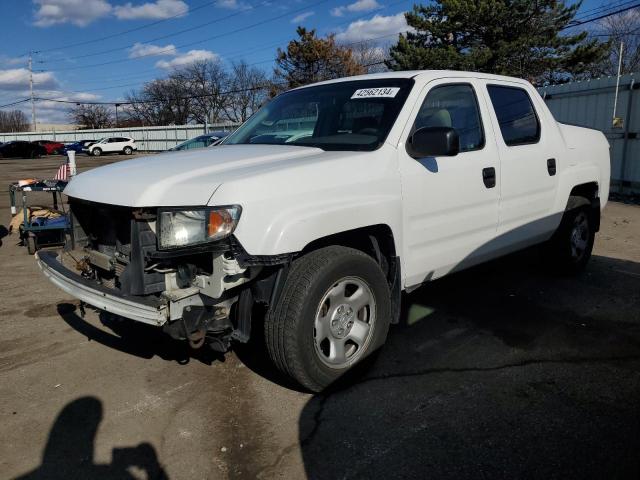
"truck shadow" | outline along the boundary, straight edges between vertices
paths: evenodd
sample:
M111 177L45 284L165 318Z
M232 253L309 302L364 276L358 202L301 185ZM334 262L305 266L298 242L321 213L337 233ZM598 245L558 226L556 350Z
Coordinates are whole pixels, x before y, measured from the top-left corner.
M118 351L135 356L148 359L157 356L168 361L174 361L180 364L186 365L193 359L208 365L212 364L216 361L224 361L224 356L217 353L208 348L191 349L187 343L174 340L162 332L159 328L120 318L105 312L96 312L102 325L108 330L97 327L88 321L81 315L77 306L70 303L58 303L57 310L62 319L72 328L87 337L90 341L94 341Z
M552 277L542 268L535 250L510 256L428 284L404 298L401 325L392 327L387 344L368 369L309 400L299 418L299 443L308 479L354 478L600 478L640 478L640 331L640 264L595 255L585 273L577 278Z
M140 474L133 476L130 470L134 468L139 472L144 472L146 479L163 480L168 478L163 468L160 464L154 447L148 443L142 443L134 447L116 448L112 449L112 462L108 464L98 464L94 462L94 446L96 434L103 415L102 402L94 397L89 396L76 399L65 406L56 419L51 429L43 452L41 464L34 470L18 477L19 480L94 479L129 479L140 478Z

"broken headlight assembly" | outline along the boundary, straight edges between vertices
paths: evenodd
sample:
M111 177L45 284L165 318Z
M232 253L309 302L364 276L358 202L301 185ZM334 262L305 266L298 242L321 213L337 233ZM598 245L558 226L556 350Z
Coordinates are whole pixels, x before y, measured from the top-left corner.
M199 245L224 239L232 234L238 222L241 212L241 206L233 205L234 206L181 209L159 209L158 214L158 227L157 232L159 248L163 250Z

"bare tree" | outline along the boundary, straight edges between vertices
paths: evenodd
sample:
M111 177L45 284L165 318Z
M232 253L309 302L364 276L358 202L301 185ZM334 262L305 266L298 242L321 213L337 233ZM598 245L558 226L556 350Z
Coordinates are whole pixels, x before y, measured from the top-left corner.
M213 122L220 121L225 113L228 98L223 94L228 88L230 80L228 74L219 60L208 60L194 63L175 73L175 76L181 79L184 83L189 93L193 98L191 113L192 120L198 123L205 123L206 120Z
M131 103L127 109L127 114L131 117L129 121L140 122L146 125L186 124L191 120L193 112L193 93L189 91L184 79L179 72L174 72L166 78L154 80L144 84L140 91L132 91L127 96L127 101Z
M113 111L105 106L104 105L88 104L78 104L68 112L73 123L81 126L86 129L98 129L110 127L113 123Z
M611 49L610 54L603 63L599 65L600 69L599 74L612 76L617 75L620 56L620 44L623 43L621 71L624 74L637 72L640 68L640 9L633 9L625 12L602 19L599 24L599 31L610 39Z
M366 73L377 73L389 71L384 62L388 57L388 47L379 46L372 42L356 42L351 47L353 57L358 64L364 69Z
M266 75L262 70L250 66L244 61L233 64L229 86L225 111L227 118L233 122L242 123L256 111L268 97L268 83Z
M13 110L9 111L0 111L0 132L21 132L28 131L30 126L25 113L19 110Z

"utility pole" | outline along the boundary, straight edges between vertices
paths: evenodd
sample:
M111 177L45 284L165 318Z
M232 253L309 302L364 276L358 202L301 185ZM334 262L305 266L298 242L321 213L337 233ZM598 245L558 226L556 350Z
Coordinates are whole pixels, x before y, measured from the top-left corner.
M33 86L33 70L32 65L33 61L32 57L33 53L31 50L29 53L28 65L29 73L30 92L30 96L32 112L32 128L34 132L37 131L36 115Z
M118 108L120 105L119 103L115 103L115 127L118 128Z
M614 101L614 108L613 113L612 124L613 128L623 128L622 119L616 117L617 109L617 102L618 98L619 86L620 79L622 66L623 54L624 43L621 41L620 45L618 69L617 76L615 92ZM626 122L630 121L627 117Z

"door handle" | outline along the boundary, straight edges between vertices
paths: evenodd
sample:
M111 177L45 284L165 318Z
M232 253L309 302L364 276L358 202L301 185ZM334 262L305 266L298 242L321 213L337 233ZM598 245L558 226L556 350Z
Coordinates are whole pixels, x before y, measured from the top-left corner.
M496 184L496 175L495 168L493 167L487 167L482 170L483 181L487 189L488 188L494 188Z
M551 158L547 160L547 169L550 176L552 176L556 175L556 162L555 158Z

